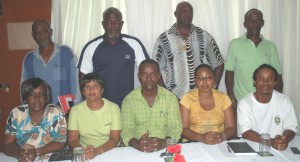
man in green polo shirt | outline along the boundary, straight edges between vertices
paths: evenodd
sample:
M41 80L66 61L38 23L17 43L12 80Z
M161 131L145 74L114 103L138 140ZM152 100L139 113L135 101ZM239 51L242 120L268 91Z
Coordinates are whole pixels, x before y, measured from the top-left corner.
M228 49L227 58L225 62L225 68L226 72L225 76L225 80L227 91L227 93L231 99L235 109L237 101L238 101L249 93L255 91L255 87L253 85L252 74L256 68L263 64L268 64L272 66L277 70L279 74L275 90L282 92L283 83L282 78L282 73L283 71L279 59L276 47L273 43L265 39L260 33L260 31L264 24L263 15L261 11L257 9L250 9L245 15L244 27L247 29L247 32L241 37L232 40L229 45Z
M158 85L160 78L159 66L157 62L150 59L148 59L141 62L139 69L138 78L142 86L134 90L126 96L122 104L122 120L123 128L121 136L125 145L133 147L144 152L151 152L160 150L166 147L166 138L173 138L178 141L182 132L182 124L177 97L172 93L166 89Z

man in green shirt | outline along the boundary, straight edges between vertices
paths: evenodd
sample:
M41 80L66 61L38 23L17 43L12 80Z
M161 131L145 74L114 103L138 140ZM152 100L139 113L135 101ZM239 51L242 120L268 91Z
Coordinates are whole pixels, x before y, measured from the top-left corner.
M166 147L166 138L173 138L178 141L182 132L182 124L177 97L172 93L166 89L158 85L160 78L159 66L157 62L150 59L148 59L141 62L139 69L138 78L142 86L134 90L126 96L122 104L122 120L123 128L121 136L125 145L133 147L144 152L151 152L160 150Z
M283 83L282 78L282 69L278 55L276 47L273 43L265 39L260 33L260 31L264 24L263 15L261 11L257 9L250 9L245 15L244 27L247 29L247 32L241 37L232 40L229 45L228 49L227 58L225 62L225 68L226 72L225 76L225 80L227 91L227 93L231 99L235 109L237 101L238 101L249 93L255 91L255 87L253 85L252 75L254 71L258 67L263 64L268 64L272 66L277 70L279 74L275 90L282 92Z

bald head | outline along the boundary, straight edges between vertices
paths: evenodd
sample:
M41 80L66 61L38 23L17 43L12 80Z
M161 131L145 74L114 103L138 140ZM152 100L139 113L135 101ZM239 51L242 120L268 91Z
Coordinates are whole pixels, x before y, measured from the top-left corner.
M32 25L32 31L34 31L36 27L40 25L44 25L48 27L49 28L50 28L50 24L45 20L36 20Z
M192 9L194 8L192 6L189 2L183 1L179 3L178 2L176 9L177 12L181 10L181 8L183 8L184 6L188 6Z
M177 20L177 27L181 27L189 29L191 26L193 18L193 8L191 4L185 1L178 3L177 7L176 8L176 12L175 10L174 14Z
M49 23L45 20L37 20L33 23L32 28L32 36L35 41L39 46L41 48L45 48L50 47L47 45L53 45L53 43L51 37L53 32L51 28L50 27Z

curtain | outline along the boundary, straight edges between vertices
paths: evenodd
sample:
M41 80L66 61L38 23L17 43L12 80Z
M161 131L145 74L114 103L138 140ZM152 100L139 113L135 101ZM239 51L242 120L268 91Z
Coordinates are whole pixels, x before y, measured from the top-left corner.
M193 5L194 13L193 24L209 32L215 39L225 60L226 58L228 45L231 40L240 36L246 31L243 25L244 19L244 15L250 8L257 8L263 12L265 23L261 31L265 38L273 42L277 47L283 69L284 93L288 95L294 103L297 115L300 116L300 100L296 100L300 93L300 84L297 83L300 81L300 51L300 2L296 0L219 0L187 0ZM170 27L176 20L174 14L176 6L181 0L83 0L52 0L52 16L51 25L54 31L53 40L58 43L68 45L74 50L75 54L79 57L83 46L90 40L104 33L102 25L102 14L105 9L112 6L118 8L123 14L124 23L122 33L132 35L140 39L145 46L151 58L153 47L156 40L159 35ZM220 90L226 92L224 81L224 73L220 85Z

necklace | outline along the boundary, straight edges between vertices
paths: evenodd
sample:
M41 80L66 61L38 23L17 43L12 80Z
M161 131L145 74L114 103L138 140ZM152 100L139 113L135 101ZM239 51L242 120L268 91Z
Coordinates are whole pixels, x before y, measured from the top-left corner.
M29 110L30 121L31 119L31 124L35 126L40 124L43 118L44 114L44 112L42 113L41 114L39 118L38 122L33 121L30 115L30 111Z

